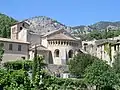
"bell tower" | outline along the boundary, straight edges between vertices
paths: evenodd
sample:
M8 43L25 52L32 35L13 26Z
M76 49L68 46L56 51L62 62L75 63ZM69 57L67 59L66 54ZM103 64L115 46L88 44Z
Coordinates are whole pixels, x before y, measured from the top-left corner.
M22 30L24 29L22 28L28 28L30 26L25 22L19 22L17 23L11 27L11 39L19 40L18 39L18 33Z

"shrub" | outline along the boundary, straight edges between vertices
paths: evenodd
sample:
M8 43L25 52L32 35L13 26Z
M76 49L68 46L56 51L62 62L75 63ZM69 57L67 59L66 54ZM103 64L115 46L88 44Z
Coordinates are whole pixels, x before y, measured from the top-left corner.
M16 60L18 61L13 61L5 62L3 66L8 69L18 70L23 69L27 70L27 71L32 69L32 61L28 60Z

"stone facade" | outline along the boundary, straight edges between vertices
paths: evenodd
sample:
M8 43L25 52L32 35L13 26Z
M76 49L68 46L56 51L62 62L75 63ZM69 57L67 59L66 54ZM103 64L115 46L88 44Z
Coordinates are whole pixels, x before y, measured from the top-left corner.
M5 63L3 62L14 60L28 59L28 53L29 55L28 51L29 47L29 42L24 42L20 41L16 40L18 41L4 38L0 38L0 43L4 44L3 45L4 53L2 62Z
M114 61L114 57L116 54L116 52L120 52L120 44L119 40L120 42L120 37L116 37L116 38L103 39L99 40L87 41L83 41L82 44L82 48L90 54L99 58L100 59L104 60L108 62L108 64L112 66L112 64Z
M38 53L43 55L45 58L45 62L46 60L48 64L64 65L66 65L67 61L68 60L74 56L75 52L77 52L79 49L81 45L80 46L80 41L79 41L68 34L67 35L67 31L63 30L60 30L56 31L52 33L48 34L45 34L45 35L41 37L41 45L40 47L38 43ZM29 53L33 55L29 55L33 57L30 58L33 59L34 51L33 53ZM61 37L58 37L59 36Z
M81 47L81 41L76 39L76 38L71 35L70 33L63 29L50 31L48 30L49 31L43 34L41 31L39 33L34 31L29 28L29 24L25 22L20 22L18 23L17 23L11 27L11 41L13 40L25 42L29 42L29 46L28 48L26 47L28 49L29 48L29 51L26 51L28 55L30 60L33 60L34 56L34 49L36 45L37 47L37 52L39 55L43 55L44 59L45 57L45 62L49 64L62 65L66 65L67 61L75 55L75 53L77 53Z

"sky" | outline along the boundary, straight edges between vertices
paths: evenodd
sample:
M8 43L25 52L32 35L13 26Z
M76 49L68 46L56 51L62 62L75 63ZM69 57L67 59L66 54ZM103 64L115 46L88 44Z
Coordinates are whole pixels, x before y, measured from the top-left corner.
M95 23L99 21L120 21L120 0L0 0L0 13L2 13L12 17L20 21L26 19L31 18L29 17L40 16L46 16L54 19L64 24L69 26L86 25L90 25Z

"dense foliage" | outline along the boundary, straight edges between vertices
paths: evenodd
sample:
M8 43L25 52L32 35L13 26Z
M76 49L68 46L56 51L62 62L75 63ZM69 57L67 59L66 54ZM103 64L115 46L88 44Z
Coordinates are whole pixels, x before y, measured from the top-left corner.
M14 70L18 70L23 69L27 71L31 70L32 68L32 64L33 62L29 60L16 60L18 61L13 61L5 62L3 65L6 69L11 70L9 69Z
M86 85L83 80L77 79L68 79L58 78L51 76L50 78L46 78L44 81L46 89L44 90L88 90Z
M1 68L0 71L0 85L4 87L4 90L90 90L87 88L89 88L88 86L92 87L95 86L99 90L113 90L110 88L115 88L117 87L118 89L115 90L119 90L119 82L120 83L119 79L119 75L114 71L113 67L111 67L103 61L95 57L93 57L87 54L81 54L83 53L79 54L72 59L70 60L75 60L74 65L73 64L71 65L75 66L70 69L74 68L74 69L77 74L78 75L84 74L84 76L80 79L68 79L58 78L54 76L49 75L49 74L44 68L43 58L39 56L36 57L36 62L26 61L28 60L22 61L14 61L8 62L4 64L4 69ZM31 78L33 78L32 75L33 71L31 72L32 68L34 67L33 63L37 63L36 71L34 75L34 80ZM82 72L80 69L84 70ZM80 74L79 72L80 71L81 73ZM28 69L25 68L30 68ZM75 70L76 69L77 69L77 71ZM31 69L31 65L32 67Z
M16 20L12 18L0 13L0 36L6 38L6 37L10 37L10 27L14 24L16 23L14 22L18 22Z
M104 30L100 31L98 30L94 30L87 34L81 34L81 31L77 30L79 31L74 32L75 36L78 37L79 37L83 40L89 40L98 39L96 40L101 39L103 39L115 37L120 35L120 30L109 30L111 31Z
M85 73L85 79L84 77L85 82L86 82L91 85L94 85L98 88L102 88L107 86L110 87L114 87L116 84L117 86L119 82L120 84L118 76L116 74L112 68L113 67L111 67L107 64L105 64L107 63L101 60L95 60L97 61L93 61L95 62L90 66L86 68Z
M113 67L116 72L116 73L120 73L120 52L117 52L117 53L114 57Z
M87 66L92 64L95 59L97 59L97 58L92 56L88 54L85 54L81 53L79 54L75 56L74 55L74 59L73 57L69 62L69 69L71 73L72 74L78 77L81 77L84 73L85 69Z
M4 90L29 90L27 89L31 90L30 87L31 87L30 83L31 85L30 80L28 77L28 75L26 71L22 70L10 70L8 71L4 69L5 70L0 70L2 72L0 72L2 75L0 78L0 85L4 87ZM22 89L23 88L25 89Z
M0 69L0 85L4 87L4 90L87 90L87 86L86 85L83 81L84 80L74 79L65 79L59 78L52 76L51 76L44 70L43 69L41 70L38 68L40 71L37 70L35 77L34 83L32 80L31 75L28 70L27 71L23 69L17 68L19 67L18 63L16 63L18 61L15 61L15 63L12 61L11 63L10 62L6 64L10 64L6 66L10 66L11 64L12 63L13 66L13 62L15 67L15 68L9 68L9 70L7 69ZM22 62L22 65L27 62L23 61L25 62ZM20 70L16 70L16 68L19 69ZM38 67L40 67L39 65Z
M3 45L5 44L1 43L0 44L0 65L3 57L4 52Z

